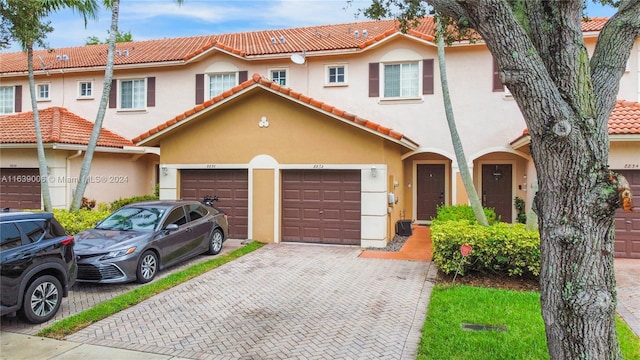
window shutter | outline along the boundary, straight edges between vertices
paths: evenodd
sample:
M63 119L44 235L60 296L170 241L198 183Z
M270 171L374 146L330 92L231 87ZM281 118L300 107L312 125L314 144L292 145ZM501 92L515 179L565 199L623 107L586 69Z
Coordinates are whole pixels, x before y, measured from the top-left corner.
M17 113L22 112L22 85L16 85L14 91L14 111Z
M238 76L238 84L240 84L248 80L248 71L239 71Z
M109 96L109 108L116 108L117 106L117 80L113 79L111 83L111 86Z
M430 94L434 94L434 59L424 59L423 62L423 95Z
M497 63L493 57L493 91L496 92L503 92L504 90L504 86L501 81L500 78L499 73L499 69Z
M369 63L369 97L379 97L379 84L380 80L379 71L379 63Z
M196 85L195 92L196 90L195 99L196 105L204 102L204 90L205 92L204 85L204 74L196 74Z
M148 77L147 80L147 107L154 107L155 105L155 96L156 82L156 78L154 77Z

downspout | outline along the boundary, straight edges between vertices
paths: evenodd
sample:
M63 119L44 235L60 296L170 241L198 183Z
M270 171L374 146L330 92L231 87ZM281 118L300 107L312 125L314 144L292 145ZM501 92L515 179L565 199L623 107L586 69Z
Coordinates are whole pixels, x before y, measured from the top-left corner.
M68 209L70 208L71 200L72 200L71 187L72 182L71 179L71 171L70 173L71 160L78 157L82 155L83 151L84 150L77 150L76 154L71 155L66 158L66 171L65 169L66 175L64 181L65 181L66 201L66 206L64 206Z

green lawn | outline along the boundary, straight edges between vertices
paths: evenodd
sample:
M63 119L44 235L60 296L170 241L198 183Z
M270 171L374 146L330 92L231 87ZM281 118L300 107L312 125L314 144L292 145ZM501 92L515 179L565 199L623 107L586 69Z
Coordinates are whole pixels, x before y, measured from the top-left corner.
M544 325L541 315L539 293L464 286L436 285L433 290L418 352L418 359L485 359L489 360L510 359L548 359ZM618 331L624 359L640 359L640 341L622 321L618 321ZM464 330L461 325L466 323L504 326L508 331L476 331Z

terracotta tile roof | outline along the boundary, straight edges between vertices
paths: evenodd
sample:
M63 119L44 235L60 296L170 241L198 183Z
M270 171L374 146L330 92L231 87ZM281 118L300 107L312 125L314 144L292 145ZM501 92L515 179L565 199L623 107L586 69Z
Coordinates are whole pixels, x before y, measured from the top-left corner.
M166 39L128 42L116 44L115 65L140 64L172 62L184 62L214 48L234 54L241 57L252 57L270 55L278 55L287 56L293 53L306 51L307 53L348 50L359 50L364 49L386 38L401 33L396 20L378 20L283 29ZM35 50L34 55L34 70L51 70L60 69L104 67L106 63L107 44L46 50ZM21 51L11 53L0 53L0 73L19 73L27 71L26 54ZM416 28L408 31L408 35L428 41L434 41L435 27L433 17L425 17ZM607 18L594 18L583 22L583 31L598 31L604 26Z
M376 132L381 135L387 136L410 147L416 147L419 145L401 133L371 121L349 113L319 100L304 95L289 88L279 85L272 81L256 73L250 79L195 107L186 111L134 138L132 141L139 144L148 138L176 124L186 120L191 116L203 111L248 88L254 86L260 86L264 88L268 88L284 97L302 102L311 106L318 110L323 111Z
M596 17L594 18L589 18L585 20L582 21L582 31L585 32L596 32L601 30L609 19L610 18L602 17Z
M640 103L631 101L617 100L615 107L611 114L608 122L609 132L610 135L635 134L640 134Z
M608 121L608 131L609 135L635 135L640 134L640 102L627 101L618 99ZM517 142L529 136L529 131L525 128L521 136L511 142L512 145Z
M93 128L93 123L84 119L62 107L52 107L45 109L39 110L39 118L41 126L42 135L44 143L55 143L66 144L87 145ZM0 117L0 144L12 143L17 144L31 144L36 143L36 137L33 116L33 112L31 111ZM135 146L131 141L108 130L103 128L98 139L98 146L103 147L121 148L125 146Z

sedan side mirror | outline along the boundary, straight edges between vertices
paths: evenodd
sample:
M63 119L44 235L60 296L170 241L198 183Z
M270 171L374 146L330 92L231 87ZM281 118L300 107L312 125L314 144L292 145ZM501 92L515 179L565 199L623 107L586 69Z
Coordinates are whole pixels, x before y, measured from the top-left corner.
M172 224L167 225L164 230L170 231L174 231L179 229L179 226L176 224L172 223Z

